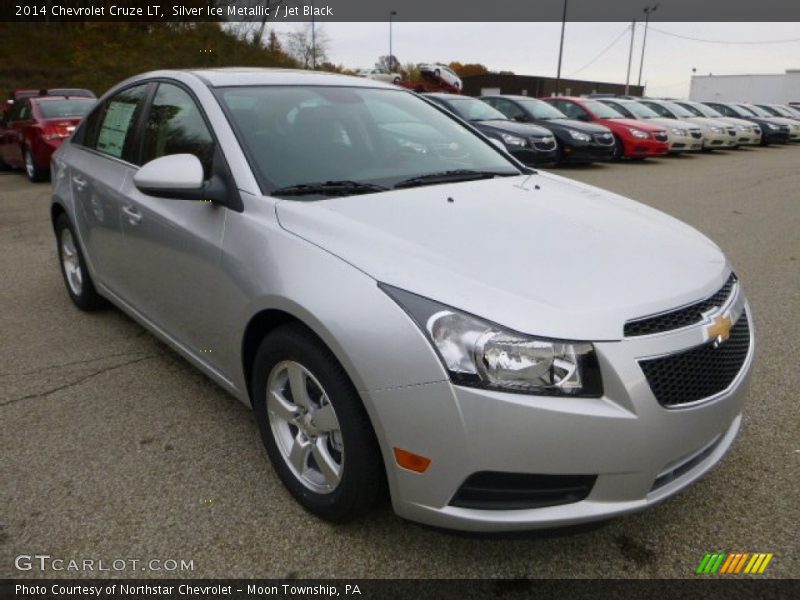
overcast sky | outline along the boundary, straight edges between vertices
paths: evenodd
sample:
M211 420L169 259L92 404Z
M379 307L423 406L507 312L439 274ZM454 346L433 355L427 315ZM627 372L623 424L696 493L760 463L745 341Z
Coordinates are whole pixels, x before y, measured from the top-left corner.
M800 38L800 23L657 23L652 24L648 33L643 78L648 94L660 96L687 96L693 67L700 74L781 73L788 69L800 69L800 41L789 43L725 44L689 41L666 35L657 30L690 37L731 42L765 42ZM401 62L474 62L484 64L492 70L508 70L520 74L556 76L561 23L417 23L395 22L393 26L393 51ZM629 31L592 65L584 67L627 28L630 23L568 23L566 28L562 76L580 79L625 82L630 38ZM333 62L351 67L370 67L380 55L388 54L388 23L327 23L321 26L331 40L330 57ZM643 23L637 23L631 83L638 81L642 43ZM278 33L297 28L300 24L277 24Z

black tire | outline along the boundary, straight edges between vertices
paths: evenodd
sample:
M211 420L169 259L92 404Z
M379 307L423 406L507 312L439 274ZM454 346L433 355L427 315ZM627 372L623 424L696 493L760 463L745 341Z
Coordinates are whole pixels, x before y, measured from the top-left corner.
M44 182L49 179L49 169L44 169L40 167L35 163L28 147L24 145L23 150L23 158L25 166L25 171L30 181L35 183Z
M67 291L74 304L83 311L94 311L104 308L107 304L106 300L98 294L89 274L77 237L66 214L60 214L56 221L55 228L59 265ZM70 279L65 266L65 251L64 244L66 232L68 232L74 248L74 255L77 260L77 267L80 272L80 286L75 286L70 283Z
M612 156L612 161L621 161L623 157L624 153L624 148L622 140L619 136L615 135L615 145Z
M401 78L399 77L395 77L393 81L394 85L399 85L401 82Z
M439 80L441 76L441 72L440 69L435 69L433 74L436 79Z
M348 521L361 516L369 511L383 491L385 476L380 449L371 424L357 392L344 370L330 351L313 333L300 324L288 324L269 333L260 344L255 360L252 377L253 408L267 454L278 476L295 499L308 511L326 520L339 523ZM308 370L319 383L334 409L340 427L343 462L338 486L326 493L319 493L307 487L289 467L278 446L267 409L267 388L271 373L286 361L293 361Z

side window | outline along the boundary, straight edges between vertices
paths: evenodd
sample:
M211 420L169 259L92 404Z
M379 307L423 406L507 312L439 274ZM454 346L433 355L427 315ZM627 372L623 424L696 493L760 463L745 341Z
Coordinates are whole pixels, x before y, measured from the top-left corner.
M88 147L93 147L92 145L96 139L95 135L97 131L104 112L104 107L102 104L97 106L82 120L81 124L73 136L71 144L75 144Z
M203 165L205 178L211 177L215 144L214 140L199 108L191 96L184 89L172 84L160 83L146 120L141 159L143 163L166 155L187 153L195 155Z
M87 134L84 138L84 145L107 155L120 158L129 154L136 122L147 88L147 83L123 90L104 102L103 109L98 115L99 125L93 130L87 130Z
M31 107L30 102L26 100L22 105L17 119L18 120L22 121L31 119Z

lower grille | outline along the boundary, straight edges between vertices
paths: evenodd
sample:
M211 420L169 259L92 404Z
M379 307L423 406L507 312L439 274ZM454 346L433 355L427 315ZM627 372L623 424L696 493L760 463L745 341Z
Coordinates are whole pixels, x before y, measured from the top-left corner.
M658 358L638 361L640 366L657 401L663 406L672 407L690 403L708 398L727 389L742 369L750 347L750 332L746 312L743 312L732 328L728 339L717 346L713 341L686 351Z
M531 138L530 142L534 148L538 150L545 151L554 150L556 146L555 138L547 136L549 137L537 138Z
M451 506L474 509L493 510L513 510L537 508L567 504L581 501L589 495L597 478L597 475L549 475L514 473L484 471L473 474L464 482L450 502Z

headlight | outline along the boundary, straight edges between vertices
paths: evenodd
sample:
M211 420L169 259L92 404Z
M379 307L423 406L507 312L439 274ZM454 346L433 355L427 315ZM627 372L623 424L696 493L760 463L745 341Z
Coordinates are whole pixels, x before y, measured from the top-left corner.
M602 397L602 385L597 357L592 343L545 339L518 333L409 292L380 283L381 288L406 311L417 324L436 350L453 383L460 385L540 395L595 397Z
M630 133L636 137L642 139L646 139L649 137L649 133L633 128L629 128Z
M711 129L711 131L718 134L722 134L726 133L726 130L724 128L720 127L712 126Z
M520 137L508 134L501 134L501 138L506 145L510 146L521 147L525 147L526 143L525 139Z
M672 128L671 131L674 134L680 136L685 136L687 135L687 131L683 129L677 128Z
M578 141L589 142L591 139L590 135L580 132L576 130L569 129L568 132L571 138Z
M779 126L776 125L771 123L767 123L767 127L771 130L779 130Z

